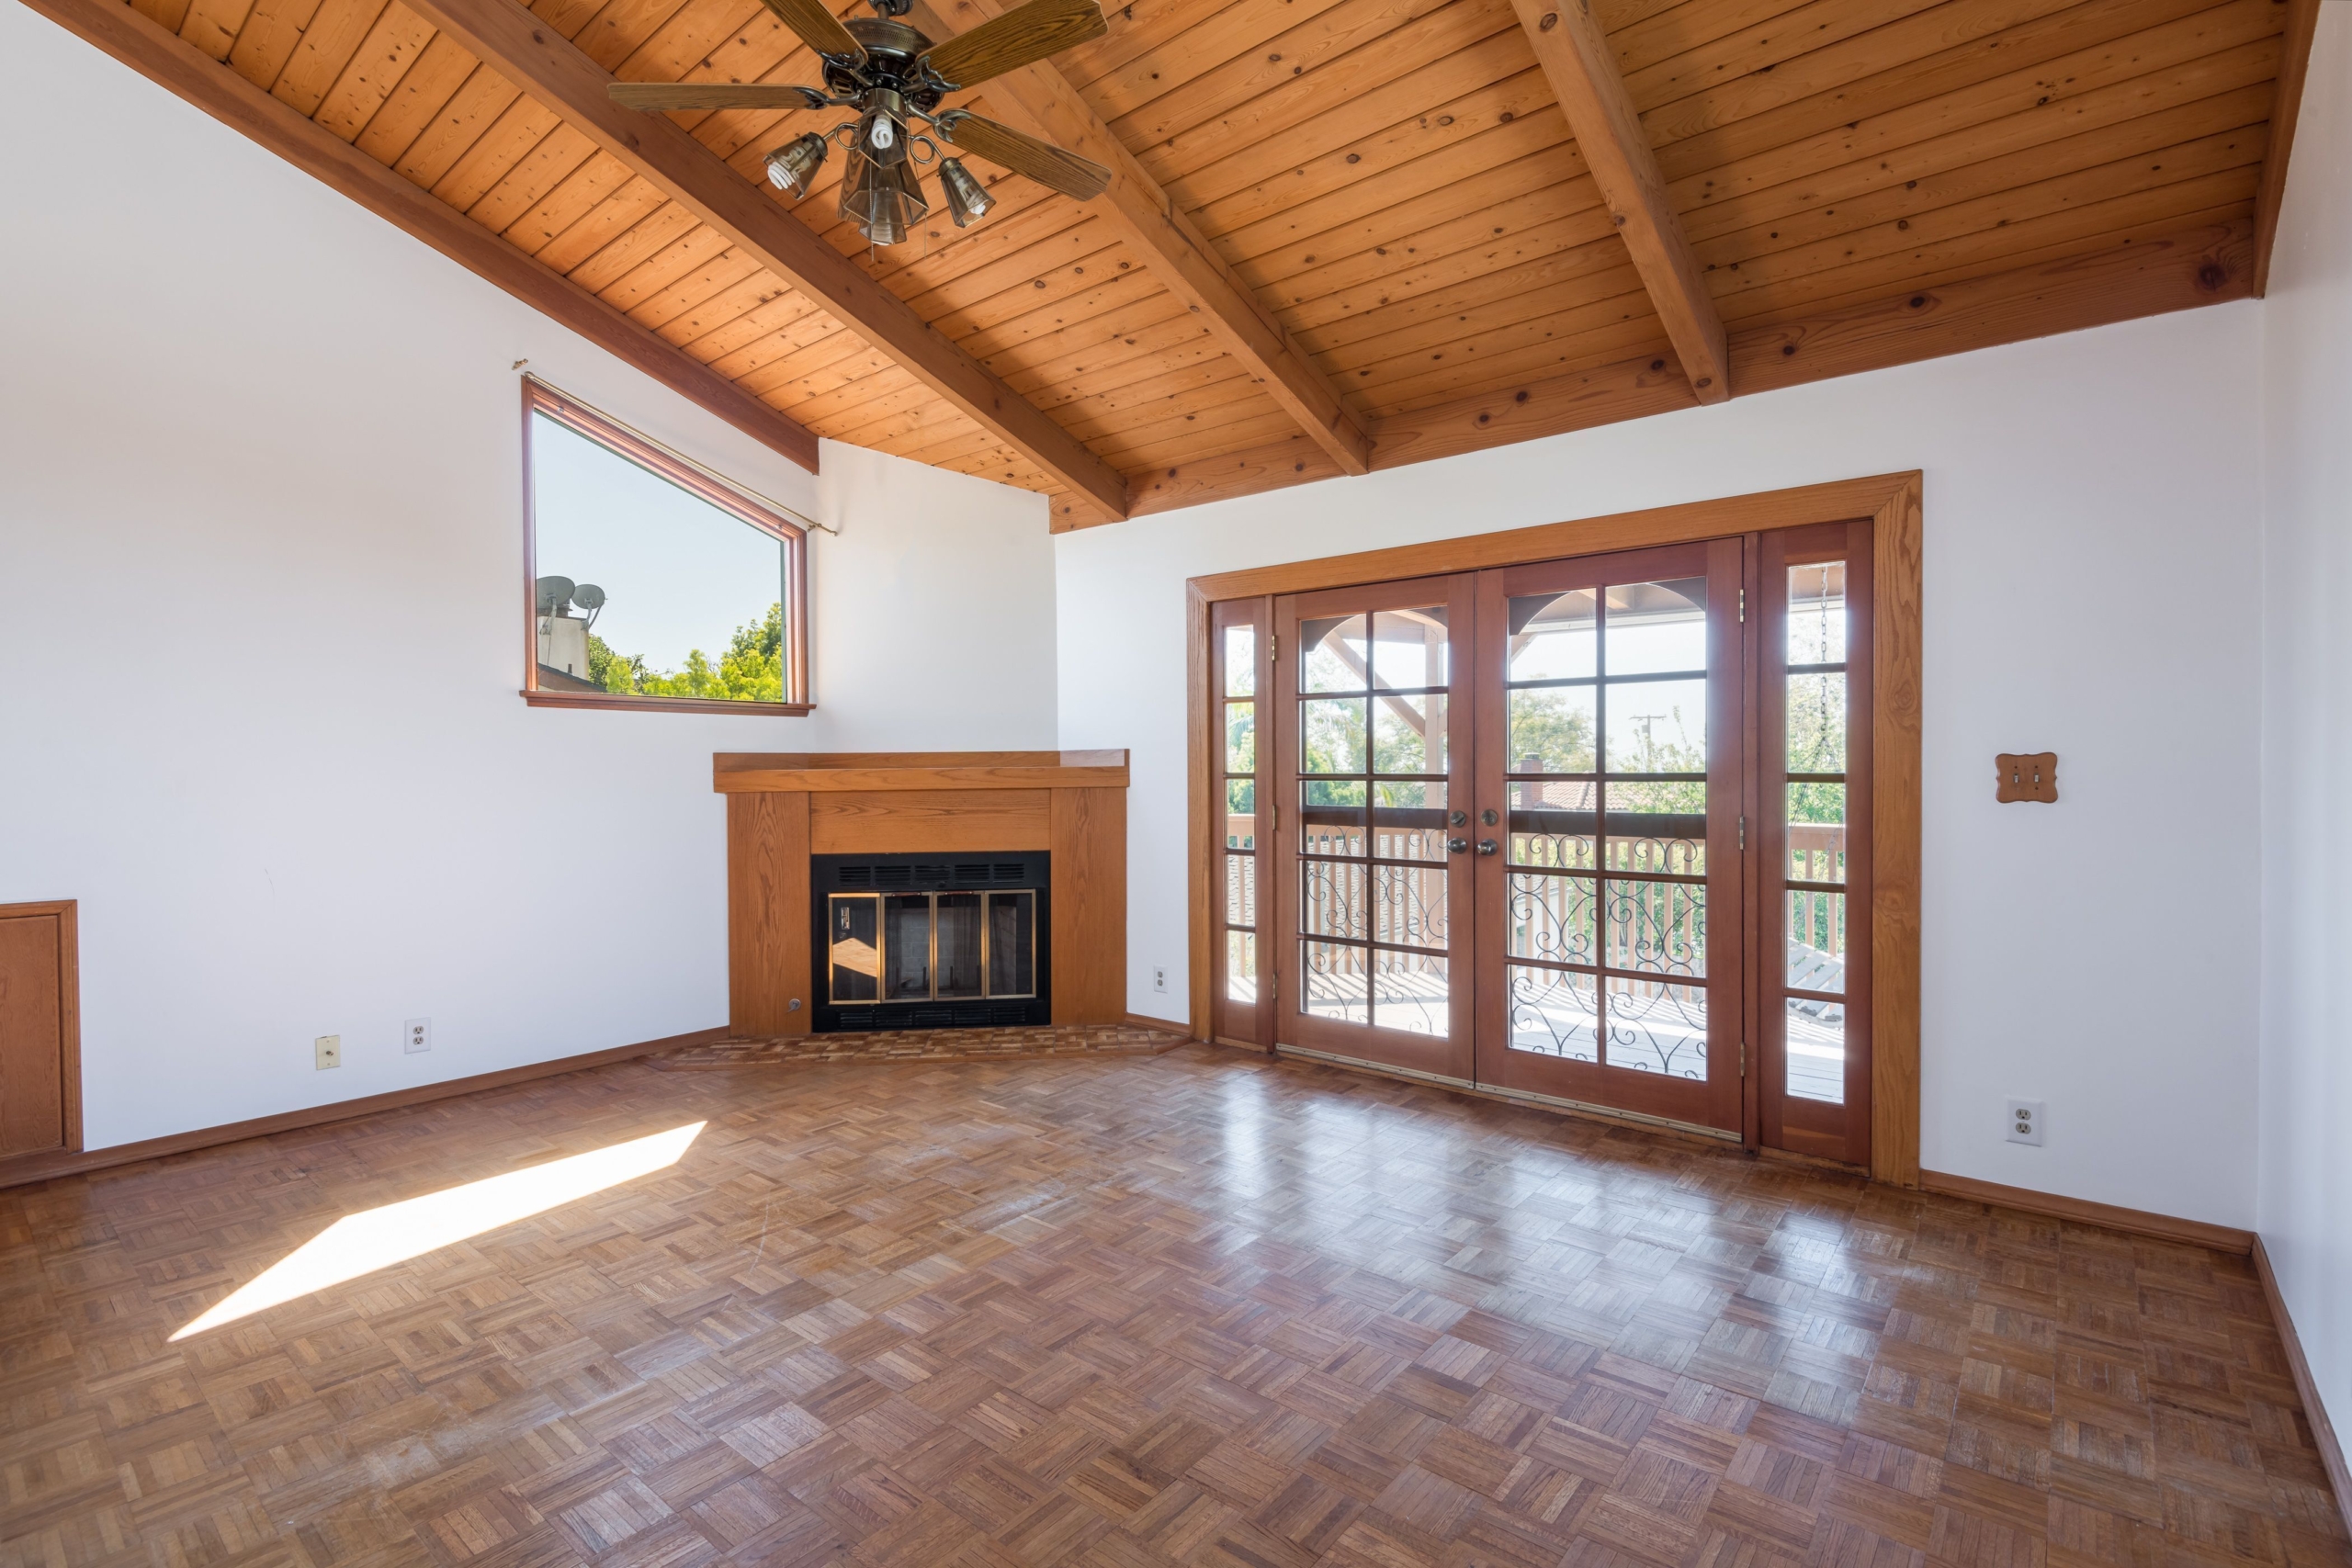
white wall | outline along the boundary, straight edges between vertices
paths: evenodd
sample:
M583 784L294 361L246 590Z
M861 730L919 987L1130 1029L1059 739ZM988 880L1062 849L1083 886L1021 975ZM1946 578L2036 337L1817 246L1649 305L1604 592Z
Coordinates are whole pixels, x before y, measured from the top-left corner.
M1992 350L1433 463L1178 512L1057 537L1061 744L1132 746L1130 1007L1174 1018L1185 1010L1183 579L1191 575L1914 468L1926 471L1923 1000L1923 1155L1928 1168L2228 1224L2251 1224L2256 1117L2257 620L2260 608L2256 414L2259 306L2246 302ZM1995 805L1995 752L2057 750L2063 799L2056 807ZM2002 1140L2004 1096L2048 1100L2048 1145L2034 1149ZM1150 966L1169 967L1169 994L1151 992Z
M2264 312L2266 575L2264 702L2265 846L2263 1009L2258 1224L2317 1383L2341 1436L2352 1430L2352 1000L2346 974L2352 962L2352 837L2343 818L2352 790L2352 196L2344 176L2352 157L2352 6L2322 6Z
M702 1028L725 1021L723 809L708 777L715 750L1046 748L1055 744L1053 565L1042 498L828 444L816 479L17 6L0 6L0 54L18 66L0 119L12 159L10 234L0 259L0 900L80 899L87 1145L96 1147ZM843 533L812 537L813 716L804 719L531 710L519 699L520 423L514 360ZM401 1020L432 1017L434 1052L401 1055ZM311 1038L341 1033L346 1066L313 1071ZM971 657L970 628L984 615L993 635L988 660Z

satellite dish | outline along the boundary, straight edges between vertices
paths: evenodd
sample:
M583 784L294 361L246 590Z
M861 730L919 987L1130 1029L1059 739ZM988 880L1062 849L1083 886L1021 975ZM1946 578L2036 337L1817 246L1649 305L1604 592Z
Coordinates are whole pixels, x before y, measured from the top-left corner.
M583 609L593 612L601 608L605 603L605 592L598 584L580 583L574 588L571 596L577 604Z
M537 613L543 615L556 614L569 603L577 588L572 580L560 576L542 576L536 581L536 595Z

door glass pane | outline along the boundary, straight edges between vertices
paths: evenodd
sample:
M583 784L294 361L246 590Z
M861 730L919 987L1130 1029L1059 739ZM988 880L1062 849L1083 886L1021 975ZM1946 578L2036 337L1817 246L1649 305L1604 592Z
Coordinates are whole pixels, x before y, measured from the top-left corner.
M1300 922L1303 934L1362 941L1367 939L1367 867L1361 862L1302 859L1299 863L1301 886Z
M1597 817L1589 805L1579 810L1513 808L1510 813L1510 857L1511 864L1566 869L1590 869L1596 865ZM1589 792L1593 786L1588 784L1578 787ZM1547 790L1561 787L1548 784Z
M1512 956L1536 958L1552 962L1588 964L1595 964L1595 883L1589 878L1514 873L1510 877L1508 913L1509 951Z
M1846 947L1845 894L1791 889L1788 893L1787 987L1793 989L1842 994Z
M1606 1062L1610 1066L1679 1077L1704 1079L1707 1074L1707 1000L1705 989L1697 986L1611 977L1607 981Z
M1373 853L1379 858L1440 862L1447 858L1446 829L1443 786L1396 785L1384 781L1374 785L1376 797L1383 803L1373 811ZM1416 802L1413 806L1386 804L1397 796Z
M880 999L880 898L875 895L835 895L829 897L829 944L830 999L834 1002L871 1002Z
M1804 783L1787 784L1788 807L1786 837L1790 861L1787 877L1794 881L1842 883L1846 880L1847 829L1844 819L1845 784Z
M1513 773L1589 773L1596 771L1596 699L1593 686L1514 688L1508 698L1510 735L1507 771Z
M1442 1038L1449 1033L1448 964L1444 958L1423 954L1374 950L1374 993L1372 1021L1374 1026Z
M1606 688L1607 723L1606 770L1613 773L1705 773L1707 764L1708 687L1705 679L1684 681L1611 682Z
M1255 745L1254 702L1230 702L1226 705L1226 771L1230 773L1254 773L1256 770Z
M1374 683L1376 688L1408 690L1445 687L1449 682L1449 637L1444 605L1408 610L1376 612L1372 618L1374 639Z
M1595 592L1589 589L1567 592L1510 598L1508 611L1509 657L1507 679L1511 682L1567 678L1590 678L1597 673L1597 626Z
M1302 621L1299 626L1299 662L1301 691L1312 693L1362 691L1368 689L1367 671L1363 659L1366 645L1365 616L1353 615Z
M1226 840L1228 848L1246 849L1254 847L1255 782L1251 780L1228 780L1227 785L1227 805Z
M1698 875L1706 872L1706 784L1703 779L1690 780L1608 782L1605 794L1608 869L1642 873Z
M1787 680L1787 771L1792 773L1843 773L1847 768L1847 676L1842 672L1790 675Z
M885 946L885 993L889 999L927 999L931 995L930 895L891 895L884 899Z
M1444 774L1448 770L1446 696L1432 693L1427 695L1379 697L1374 702L1374 773Z
M1369 999L1365 949L1309 941L1302 943L1302 971L1306 994L1304 1011L1312 1016L1361 1023L1369 1021Z
M1227 881L1226 922L1230 925L1248 928L1256 927L1256 856L1251 854L1228 854L1226 858Z
M1302 854L1361 857L1366 853L1366 812L1361 806L1322 805L1315 797L1335 786L1308 784L1308 804L1302 808L1295 850ZM1360 803L1363 785L1360 783L1350 786Z
M1604 645L1605 672L1611 676L1707 670L1706 583L1703 577L1611 586L1607 591Z
M1440 866L1419 867L1377 865L1373 867L1374 899L1372 938L1378 942L1443 950L1449 942L1448 872Z
M1657 882L1611 877L1605 885L1608 914L1607 967L1697 978L1705 977L1705 886L1698 883Z
M1508 964L1510 1047L1513 1049L1575 1061L1598 1062L1595 976L1588 974Z
M1792 997L1785 999L1786 1093L1834 1104L1844 1102L1845 1053L1845 1003Z
M982 895L976 893L942 893L936 896L937 978L935 995L942 998L978 998L983 994L982 942Z
M1790 567L1786 659L1790 665L1847 662L1848 628L1846 610L1846 565L1843 561Z
M1255 1005L1257 998L1257 940L1254 932L1228 931L1227 935L1227 993L1228 999L1240 1003Z
M1035 893L1023 891L989 893L989 992L992 998L1034 996L1035 951Z
M1301 703L1301 747L1299 772L1313 774L1360 774L1366 772L1367 756L1364 698L1307 700Z
M1256 628L1247 626L1227 626L1225 633L1225 694L1230 697L1253 695L1255 692Z

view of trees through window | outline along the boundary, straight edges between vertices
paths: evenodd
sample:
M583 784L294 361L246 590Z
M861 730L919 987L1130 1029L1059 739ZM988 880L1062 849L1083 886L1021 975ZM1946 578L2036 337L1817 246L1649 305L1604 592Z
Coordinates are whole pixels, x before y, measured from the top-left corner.
M793 701L789 614L793 558L786 540L686 488L686 484L650 468L540 408L530 419L538 691L768 704Z

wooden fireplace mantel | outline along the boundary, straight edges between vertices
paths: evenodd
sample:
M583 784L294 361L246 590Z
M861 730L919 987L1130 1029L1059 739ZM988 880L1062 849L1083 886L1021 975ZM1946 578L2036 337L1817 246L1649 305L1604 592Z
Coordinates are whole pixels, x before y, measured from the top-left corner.
M1125 750L1102 750L883 753L720 753L714 756L714 790L727 797L730 1031L742 1037L807 1033L815 1008L809 859L812 854L1046 851L1052 855L1050 928L1053 1019L1057 1023L1111 1023L1125 1020L1125 791L1130 778Z

